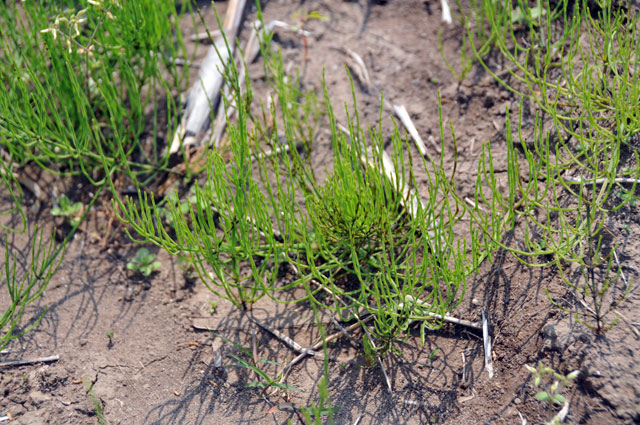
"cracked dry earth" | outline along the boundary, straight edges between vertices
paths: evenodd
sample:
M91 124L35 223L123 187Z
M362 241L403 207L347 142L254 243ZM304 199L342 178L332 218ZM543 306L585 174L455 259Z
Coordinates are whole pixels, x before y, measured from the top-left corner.
M85 229L73 241L43 298L22 318L25 326L48 307L39 327L9 345L11 353L0 358L25 359L59 354L59 361L0 369L0 416L10 415L16 424L97 424L97 405L108 424L280 424L301 421L291 406L307 406L317 398L316 387L322 375L322 360L307 358L293 369L287 383L306 392L271 393L245 387L256 378L247 369L231 366L236 348L222 337L250 348L255 341L259 357L284 365L297 355L226 302L215 299L200 282L186 281L175 260L159 251L162 269L145 281L127 275L125 264L137 248L117 226L107 247L94 236L105 232L108 202L92 212ZM540 360L564 373L578 368L583 375L567 395L571 405L567 424L630 424L640 422L640 369L637 358L640 340L633 324L640 321L640 299L635 288L618 310L626 318L600 338L574 322L571 316L551 306L545 290L556 300L567 296L568 290L552 268L527 269L507 254L498 254L492 264L484 263L476 276L468 280L465 298L453 315L477 322L483 306L491 315L495 375L491 380L485 372L481 332L450 324L428 334L425 346L420 346L417 328L399 345L402 355L389 354L383 361L394 392L388 391L379 366L368 367L361 354L358 333L353 341L342 337L329 345L329 351L341 361L330 363L329 390L337 424L495 424L545 423L548 414L537 399L525 364L534 365ZM308 52L301 38L280 32L274 40L290 69L300 68L305 90L320 89L322 72L339 120L345 121L344 104L352 105L352 94L344 69L346 48L361 55L370 73L373 87L355 86L362 123L376 126L380 107L379 91L384 91L383 133L392 133L391 104L405 106L422 137L440 143L436 92L441 91L445 129L453 123L458 143L458 177L461 194L472 194L481 143L491 140L495 159L504 158L504 106L516 107L519 101L503 90L481 69L476 67L460 86L443 63L437 44L438 32L443 29L444 54L455 59L462 29L443 25L439 0L340 1L270 1L263 4L265 19L293 22L297 9L316 10L330 18L326 21L309 22ZM319 336L310 313L304 306L289 308L262 299L253 309L253 317L306 347ZM637 207L626 207L606 224L616 237L627 278L637 280L638 241L634 236L640 233ZM49 204L31 200L28 206L30 222L50 222ZM314 160L319 169L326 167L331 150L326 134L320 134ZM267 94L260 59L249 67L256 93ZM454 153L450 136L445 138L445 162L452 164ZM63 194L77 181L53 180ZM11 244L24 248L28 242L23 235L14 235ZM213 29L217 25L210 6L203 15ZM256 15L248 12L243 39ZM273 377L280 368L272 365L266 369ZM323 317L329 333L334 331L328 317ZM221 15L227 4L219 3ZM208 303L219 302L213 311Z

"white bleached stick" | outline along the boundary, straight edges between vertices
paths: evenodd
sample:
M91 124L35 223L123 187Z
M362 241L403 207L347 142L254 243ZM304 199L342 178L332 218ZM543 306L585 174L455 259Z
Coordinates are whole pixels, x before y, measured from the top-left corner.
M32 359L20 360L0 362L0 368L16 366L28 365L38 363L45 363L52 362L56 361L60 359L60 355L55 355L51 356Z
M427 152L426 147L424 143L412 121L404 105L393 105L394 112L398 117L411 136L415 143L422 156L427 156ZM436 150L436 152L440 153L440 148L434 143L432 143L432 147Z
M442 10L442 21L450 25L452 24L452 19L449 5L447 0L441 0Z
M405 184L401 189L400 187L402 198L401 203L411 216L415 218L418 214L420 207L424 209L424 205L417 195ZM385 175L394 188L398 186L399 183L398 178L394 170L393 163L391 159L386 152L382 151L382 161L383 171ZM360 159L362 163L374 169L377 167L365 156L361 154Z
M446 322L468 327L478 330L482 330L482 324L463 319L459 319L446 314L443 316L437 313L427 311L425 315L432 317L442 320ZM414 304L426 309L430 309L432 306L425 302L410 295L405 295L405 301L411 304ZM401 309L404 307L404 303L400 303L397 308Z
M494 375L492 352L491 338L489 334L488 327L488 318L484 308L482 310L482 325L484 346L485 362L485 368L487 371L490 379L492 379Z
M356 75L358 79L367 91L371 91L373 85L370 79L368 71L366 65L361 57L355 52L349 49L344 48L344 51L347 56L347 65Z
M209 122L211 108L216 102L220 94L220 90L224 81L224 71L230 57L234 53L235 39L239 30L241 17L246 4L246 0L231 0L223 25L223 29L228 38L228 50L227 45L222 37L217 38L213 46L211 46L200 68L196 82L190 91L184 116L181 123L178 127L170 146L170 154L179 151L181 141L184 147L196 143L199 137L204 133Z

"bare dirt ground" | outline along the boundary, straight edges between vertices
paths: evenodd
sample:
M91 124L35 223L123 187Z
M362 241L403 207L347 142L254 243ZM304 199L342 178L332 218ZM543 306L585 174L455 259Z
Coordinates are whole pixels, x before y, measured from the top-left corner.
M247 369L231 366L236 349L222 337L250 348L254 337L259 357L284 365L297 355L229 303L216 299L199 281L187 282L174 259L160 251L163 268L148 279L133 279L125 264L137 249L117 224L108 246L100 245L100 235L106 230L107 202L97 207L69 247L62 264L41 300L22 321L27 325L47 305L48 309L38 328L12 343L0 360L26 359L59 354L58 362L0 369L0 416L10 415L16 424L98 424L96 409L82 381L90 381L108 424L161 424L300 423L298 413L289 406L306 406L317 399L316 387L322 375L322 360L309 357L295 367L287 383L304 391L282 395L244 386L256 379ZM491 380L485 371L481 333L451 324L428 334L425 346L420 346L417 328L399 347L403 354L388 354L383 361L394 391L389 392L379 366L367 367L358 342L341 338L329 345L329 352L342 360L330 363L329 389L338 424L500 424L545 423L548 414L537 399L525 364L534 365L541 360L564 374L578 368L582 375L569 394L570 408L567 424L640 423L640 366L637 359L640 341L632 323L640 322L640 295L633 289L618 311L626 318L600 338L551 305L544 290L561 300L569 291L551 268L528 269L506 254L482 265L480 272L468 282L464 301L453 315L476 322L485 307L492 321L495 376ZM352 92L345 72L346 48L358 53L366 64L374 87L355 86L361 118L365 125L377 125L381 90L384 94L383 133L393 131L390 104L405 105L423 139L440 143L437 91L441 92L445 125L453 124L458 142L458 180L463 194L472 192L481 143L491 140L495 158L504 157L504 111L507 104L516 109L518 102L477 66L460 86L443 63L438 47L438 31L443 30L445 55L455 59L461 28L442 24L440 1L397 0L383 1L282 1L264 3L265 21L276 19L295 24L294 12L317 10L330 19L310 22L304 28L313 34L305 40L292 33L280 33L274 38L287 66L298 67L306 89L321 89L322 74L339 120L344 118L344 104L352 105ZM252 311L254 317L306 347L319 336L310 312L303 306L292 308L261 300ZM636 208L625 207L606 225L618 239L620 260L629 279L637 279L639 222ZM31 221L50 221L49 206L33 201L28 207ZM257 93L265 90L260 59L249 67ZM314 158L320 168L330 155L328 143L320 141ZM454 153L449 135L445 137L445 160L451 163ZM61 193L78 182L54 181ZM215 28L214 13L207 7L204 18ZM243 37L256 16L248 12ZM17 234L13 241L19 248L28 242ZM268 366L266 370L274 376L281 366ZM214 312L208 302L219 301ZM327 316L328 332L334 332Z

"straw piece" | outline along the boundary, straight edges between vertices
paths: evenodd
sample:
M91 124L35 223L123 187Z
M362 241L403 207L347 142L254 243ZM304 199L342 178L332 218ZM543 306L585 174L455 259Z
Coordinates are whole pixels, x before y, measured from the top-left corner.
M293 340L279 331L261 323L253 317L249 317L250 320L265 330L269 332L288 346L294 350L299 352L305 355L309 355L319 357L324 357L323 353L304 348L297 343ZM333 356L329 356L328 358L334 361L339 361L339 359Z
M468 320L455 318L446 314L443 316L437 313L430 312L426 312L425 315L432 317L442 320L446 322L468 327L478 330L482 330L482 324L476 322L472 322ZM427 309L432 308L429 304L422 301L418 299L413 298L410 294L404 297L406 301ZM404 307L404 303L398 304L398 308L401 309Z
M204 41L209 40L209 34L214 39L221 36L221 31L219 30L211 30L213 31L197 33L192 35L188 38L192 41Z
M579 184L602 184L606 183L610 181L610 179L601 178L597 179L585 179L578 177L563 177L564 182ZM613 183L628 184L640 184L640 180L631 178L617 178L613 179Z
M354 73L366 91L370 92L373 86L372 82L371 82L367 68L362 58L358 54L351 50L345 48L343 50L347 56L346 64Z
M393 105L394 112L398 117L411 136L415 143L422 156L427 156L428 154L424 143L412 121L404 105ZM438 153L440 153L440 149L432 139L431 144L434 149Z
M360 322L356 322L345 329L341 329L340 331L328 336L325 340L327 344L342 335L348 335L347 332L355 329L361 325L363 325L374 318L373 314L372 316L367 317ZM303 352L283 368L281 374L282 377L281 380L284 381L294 365L298 363L307 356L307 352ZM323 346L324 342L321 340L316 343L308 347L307 350L316 350Z
M411 216L414 218L418 215L420 208L424 208L424 205L417 195L405 184L401 189L402 198L401 203ZM383 172L394 188L397 188L400 183L397 175L394 170L393 163L391 159L386 152L382 151L382 160ZM359 156L362 163L374 169L376 168L372 161L363 155Z
M197 143L200 137L205 131L209 121L211 108L218 100L224 79L223 73L235 47L235 39L239 29L241 17L246 4L246 0L231 0L223 25L224 30L228 37L229 45L229 51L223 37L218 37L215 42L210 48L200 68L197 80L190 91L184 116L181 123L177 129L170 147L170 153L176 153L180 148L180 144L186 146Z
M441 0L442 10L442 21L450 25L452 24L452 20L450 8L447 0Z
M546 423L549 425L558 424L564 422L565 419L568 414L569 408L569 403L565 401L563 408L552 418L550 422Z
M482 325L484 346L485 362L485 368L489 374L489 378L492 379L494 375L492 353L491 338L489 334L488 325L488 314L486 314L485 309L482 309Z

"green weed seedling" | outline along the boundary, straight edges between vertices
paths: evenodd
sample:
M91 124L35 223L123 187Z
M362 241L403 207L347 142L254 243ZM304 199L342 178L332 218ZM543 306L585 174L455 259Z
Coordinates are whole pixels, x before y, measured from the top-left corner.
M33 245L29 248L30 254L30 260L25 271L21 272L18 266L18 257L9 243L9 239L2 237L0 241L4 238L4 263L0 265L5 272L3 277L0 281L0 288L2 292L2 297L6 297L9 301L7 309L0 316L0 351L4 348L10 341L23 335L37 325L44 314L40 315L35 322L20 332L14 333L28 305L36 301L43 293L61 261L66 241L60 246L56 246L54 238L46 242L44 232L36 230L33 235Z
M618 190L617 192L616 190L616 196L623 201L627 203L632 207L635 207L636 203L638 199L633 193L622 190Z
M109 425L104 415L103 406L101 401L99 397L95 393L93 389L94 383L87 377L83 377L82 380L87 394L93 406L97 421L99 425Z
M550 417L553 415L554 405L563 405L566 401L566 397L561 394L564 388L571 386L580 373L578 370L569 373L566 376L558 373L553 369L549 367L545 367L540 361L536 368L525 364L525 368L534 376L534 387L543 389L535 395L535 398L545 403Z
M318 387L318 391L319 399L317 403L311 403L311 406L299 408L305 419L305 424L310 425L322 425L325 423L324 418L328 418L328 423L332 424L334 423L333 418L334 414L338 412L341 407L339 406L332 407L330 401L327 376L325 375L320 380Z
M84 209L84 205L82 202L78 202L72 203L70 199L66 195L62 195L59 199L56 200L56 205L51 211L52 216L60 216L64 217L68 220L70 225L74 227L78 225L80 221L80 217Z
M113 344L114 336L115 336L113 331L111 330L110 330L105 333L105 338L108 340L107 344L107 348L110 349L113 347L114 343Z
M135 256L127 264L127 269L133 271L137 272L144 276L144 277L148 277L152 272L161 267L161 262L154 260L156 259L156 255L149 252L148 248L140 248Z

